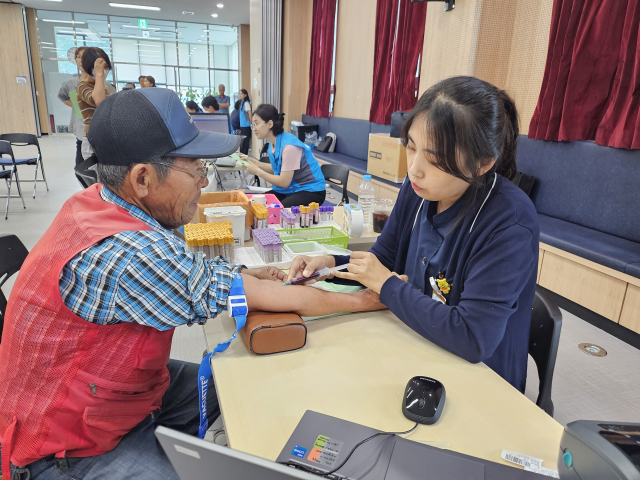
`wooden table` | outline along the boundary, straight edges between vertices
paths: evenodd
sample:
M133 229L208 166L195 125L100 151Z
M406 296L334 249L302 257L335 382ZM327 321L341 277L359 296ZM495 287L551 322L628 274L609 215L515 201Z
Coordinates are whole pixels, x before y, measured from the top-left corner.
M307 346L298 351L266 356L250 355L240 338L236 339L227 351L212 359L214 378L229 441L232 448L268 459L275 460L304 413L309 409L385 431L403 431L413 425L402 413L401 404L404 388L411 377L418 375L430 376L444 383L447 395L443 415L435 426L422 425L407 438L414 440L448 442L452 450L492 461L505 463L500 457L501 450L506 449L543 459L545 467L556 469L562 426L484 364L471 364L431 343L408 328L389 311L353 314L308 322ZM235 324L225 313L204 325L209 349L231 336Z

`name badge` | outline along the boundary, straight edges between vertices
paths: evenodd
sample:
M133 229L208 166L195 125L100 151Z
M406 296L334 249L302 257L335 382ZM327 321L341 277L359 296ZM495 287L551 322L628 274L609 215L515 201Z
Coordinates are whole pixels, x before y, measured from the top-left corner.
M444 296L439 292L435 290L433 290L432 297L433 300L441 302L442 304L446 304L446 300Z

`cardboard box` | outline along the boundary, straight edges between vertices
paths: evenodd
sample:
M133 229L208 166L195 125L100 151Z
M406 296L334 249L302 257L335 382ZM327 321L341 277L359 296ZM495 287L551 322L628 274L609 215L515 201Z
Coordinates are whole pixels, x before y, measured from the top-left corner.
M370 134L369 137L367 172L372 175L397 183L402 183L407 173L407 165L406 150L399 138L393 138L386 134Z
M240 206L244 208L247 213L245 219L245 227L251 227L253 218L251 212L251 204L249 199L245 193L239 189L235 191L219 192L203 192L198 202L198 209L195 213L192 223L206 223L206 218L204 214L204 209L209 207L232 206Z

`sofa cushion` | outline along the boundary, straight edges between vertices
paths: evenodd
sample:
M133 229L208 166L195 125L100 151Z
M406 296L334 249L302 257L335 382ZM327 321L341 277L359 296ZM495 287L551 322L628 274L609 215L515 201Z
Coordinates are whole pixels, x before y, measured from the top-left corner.
M317 124L319 128L318 129L318 135L324 137L329 131L329 118L322 118L310 116L303 114L302 117L302 122L306 124Z
M367 173L367 162L356 158L334 152L332 153L319 152L314 150L313 155L318 159L325 160L331 163L338 164L342 164L350 168L350 170L359 173L363 175Z
M363 120L358 120L335 117L329 119L329 130L337 135L337 143L335 152L362 160L366 162L368 155L368 142L370 130L370 122Z
M581 257L611 268L640 278L640 268L632 266L636 264L640 266L640 243L633 242L628 240L545 215L539 213L540 237L540 242L545 243Z
M370 123L370 133L377 134L390 134L391 129L391 125L385 125L374 123Z
M601 146L589 141L561 142L535 140L522 135L519 139L517 160L519 171L536 177L537 181L532 193L532 200L539 213L635 242L640 242L640 150L628 150Z

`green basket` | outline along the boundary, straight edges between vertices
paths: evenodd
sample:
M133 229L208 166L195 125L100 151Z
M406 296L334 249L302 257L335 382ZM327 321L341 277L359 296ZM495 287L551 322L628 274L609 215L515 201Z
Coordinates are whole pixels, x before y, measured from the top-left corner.
M311 228L290 229L278 230L282 244L309 241L314 241L323 244L338 246L346 249L349 241L349 236L340 230L334 227L315 227Z

